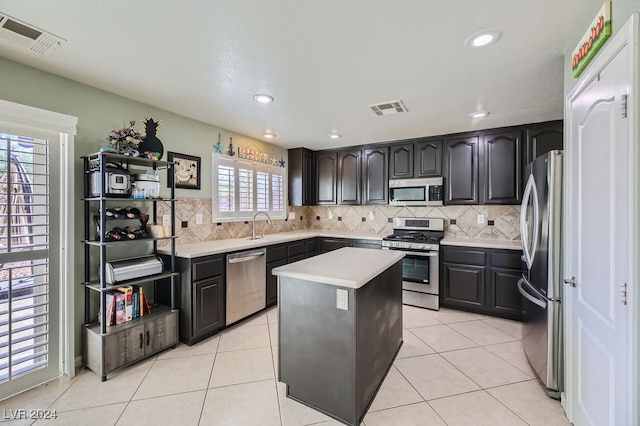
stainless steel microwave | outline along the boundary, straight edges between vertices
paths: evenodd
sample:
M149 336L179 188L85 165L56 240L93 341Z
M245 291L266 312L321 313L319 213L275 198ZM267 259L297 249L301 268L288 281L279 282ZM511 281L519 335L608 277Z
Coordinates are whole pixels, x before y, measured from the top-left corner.
M389 185L389 204L403 206L436 206L443 205L444 190L442 177L436 178L410 179L394 180L390 180Z

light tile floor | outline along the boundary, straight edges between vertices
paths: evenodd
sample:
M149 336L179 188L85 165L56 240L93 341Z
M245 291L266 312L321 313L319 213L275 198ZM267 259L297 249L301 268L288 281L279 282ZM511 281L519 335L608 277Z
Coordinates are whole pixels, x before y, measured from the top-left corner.
M74 379L61 378L0 403L5 424L26 425L31 421L8 421L10 409L55 409L59 418L54 421L38 421L34 424L101 425L335 425L339 423L312 409L286 398L286 386L276 381L277 343L277 310L273 308L198 344L190 347L182 344L113 375L104 383L91 371L80 370ZM447 309L433 311L404 306L404 344L363 421L366 426L385 425L549 425L570 425L558 402L548 397L534 377L525 358L520 340L521 323Z

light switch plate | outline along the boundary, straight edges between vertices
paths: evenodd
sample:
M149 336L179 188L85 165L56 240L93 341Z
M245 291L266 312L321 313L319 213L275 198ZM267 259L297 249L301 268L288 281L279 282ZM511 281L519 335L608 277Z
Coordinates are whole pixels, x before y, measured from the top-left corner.
M289 212L288 217L289 220L295 220L296 216L296 213L294 212Z
M328 217L329 219L333 219L333 213L330 209L328 212Z
M348 311L348 291L343 289L337 289L336 292L336 307L339 309Z
M162 218L162 225L165 226L171 226L171 216L169 215L163 215Z
M477 215L477 223L480 224L484 224L485 222L485 216L481 214Z
M375 220L375 215L373 210L371 210L369 214L369 220L371 221Z
M195 217L195 221L197 225L202 225L203 223L203 215L201 214L196 214Z

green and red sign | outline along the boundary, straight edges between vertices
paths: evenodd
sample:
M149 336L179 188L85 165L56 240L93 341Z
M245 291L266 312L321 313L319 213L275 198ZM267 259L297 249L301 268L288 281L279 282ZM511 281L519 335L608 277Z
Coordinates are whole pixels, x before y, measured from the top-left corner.
M607 1L603 5L593 21L589 29L582 38L572 55L572 74L574 78L577 78L592 59L600 48L611 34L611 1Z

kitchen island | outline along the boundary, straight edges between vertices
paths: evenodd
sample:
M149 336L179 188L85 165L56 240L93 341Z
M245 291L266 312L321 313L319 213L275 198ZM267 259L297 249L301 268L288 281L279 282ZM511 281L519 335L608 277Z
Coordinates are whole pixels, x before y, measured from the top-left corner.
M273 274L278 276L278 318L279 324L278 379L287 385L287 396L316 409L346 424L360 424L388 371L402 343L402 252L352 248L343 248L273 269Z

